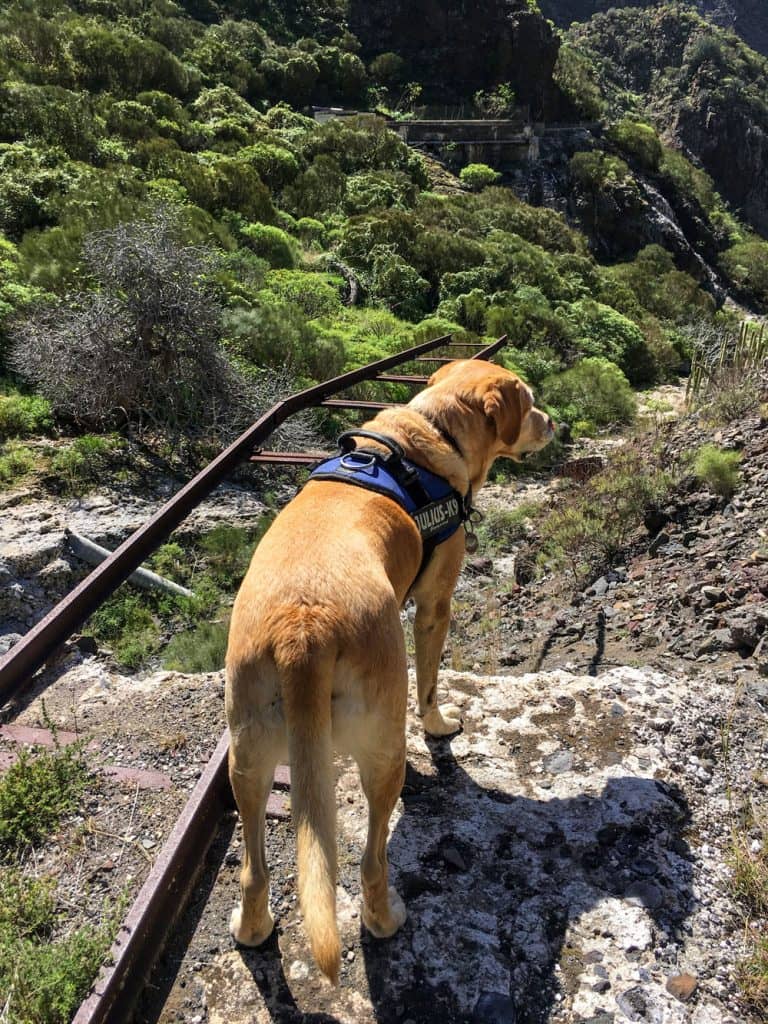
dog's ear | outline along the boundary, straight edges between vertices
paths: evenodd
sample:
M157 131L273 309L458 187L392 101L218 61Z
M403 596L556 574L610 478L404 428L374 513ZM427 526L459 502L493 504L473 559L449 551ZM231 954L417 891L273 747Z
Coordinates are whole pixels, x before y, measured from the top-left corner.
M520 434L523 420L532 406L532 398L527 387L516 376L496 380L489 384L483 398L483 409L485 414L494 424L497 437L506 445L511 446L516 442Z

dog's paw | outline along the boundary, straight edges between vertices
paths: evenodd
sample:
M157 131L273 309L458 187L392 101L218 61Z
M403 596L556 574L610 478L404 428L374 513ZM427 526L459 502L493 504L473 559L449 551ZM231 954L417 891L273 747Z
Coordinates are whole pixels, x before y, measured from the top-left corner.
M406 907L401 897L393 887L389 887L388 891L389 909L389 917L384 919L374 917L363 901L362 910L362 919L365 926L374 937L383 939L391 937L404 923L407 917Z
M446 705L441 708L433 708L426 713L423 719L425 731L433 737L438 737L451 735L459 731L462 726L461 710L456 705Z
M274 919L268 908L259 927L255 928L244 927L242 919L242 904L239 904L232 912L230 920L229 931L235 942L240 945L252 947L259 946L268 939L274 928Z

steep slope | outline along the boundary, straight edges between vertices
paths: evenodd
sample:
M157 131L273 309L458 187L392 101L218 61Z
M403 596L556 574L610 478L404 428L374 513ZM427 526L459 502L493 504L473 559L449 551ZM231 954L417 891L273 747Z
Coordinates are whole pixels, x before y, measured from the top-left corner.
M690 6L713 23L721 27L731 29L756 51L768 55L768 6L761 0L690 0ZM560 27L568 27L574 22L585 22L595 14L614 8L633 7L649 8L657 5L655 0L539 0L542 13Z
M422 83L422 99L429 103L452 103L470 100L476 91L494 88L500 82L510 82L520 103L529 106L533 117L557 117L563 108L563 98L551 77L558 55L559 39L545 19L524 0L481 0L473 5L469 17L466 3L456 0L438 4L432 0L351 0L349 7L350 29L360 39L366 60L394 51L404 61L407 80Z
M647 10L625 8L594 16L586 25L573 26L569 33L572 44L592 59L612 114L630 113L650 118L670 142L698 162L713 177L715 186L754 228L768 235L768 179L764 172L768 156L768 61L744 45L733 33L717 29L690 10L667 4Z

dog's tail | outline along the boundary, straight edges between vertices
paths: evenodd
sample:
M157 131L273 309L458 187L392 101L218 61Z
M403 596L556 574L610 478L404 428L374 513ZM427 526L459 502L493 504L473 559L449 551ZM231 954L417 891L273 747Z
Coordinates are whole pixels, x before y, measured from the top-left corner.
M337 864L335 783L334 778L331 709L333 659L317 655L280 665L289 744L291 771L291 807L296 831L299 895L301 908L313 955L319 967L334 985L338 984L341 950L336 918L336 886Z

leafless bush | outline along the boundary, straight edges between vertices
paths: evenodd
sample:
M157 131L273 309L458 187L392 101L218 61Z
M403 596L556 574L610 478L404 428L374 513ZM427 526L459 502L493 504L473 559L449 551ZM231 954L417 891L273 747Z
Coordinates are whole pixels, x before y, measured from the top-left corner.
M211 274L218 260L214 251L182 242L177 216L169 209L157 208L150 219L94 233L85 240L84 257L101 290L74 295L39 310L16 328L11 359L13 367L51 401L55 414L83 425L101 427L123 422L178 431L232 430L244 425L251 416L247 385L219 349L222 308Z

